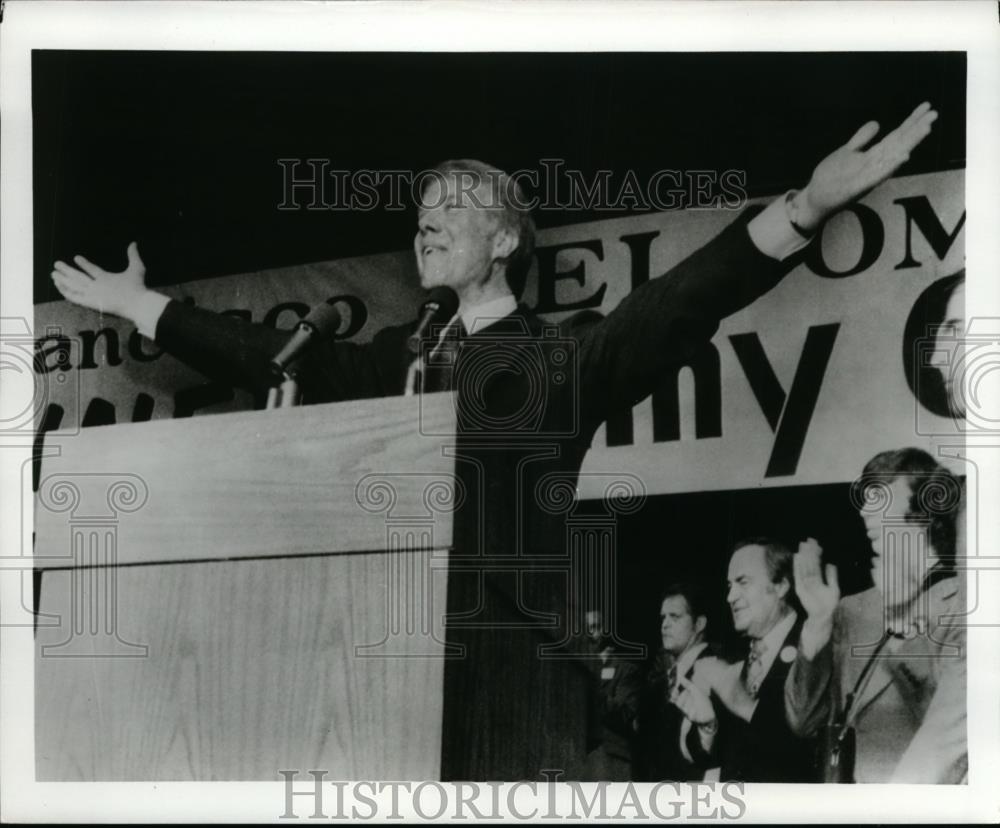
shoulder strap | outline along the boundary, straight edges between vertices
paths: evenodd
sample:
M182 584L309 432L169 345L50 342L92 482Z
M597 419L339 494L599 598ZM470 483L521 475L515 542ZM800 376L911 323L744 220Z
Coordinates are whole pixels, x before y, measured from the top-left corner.
M837 726L844 727L849 725L851 721L850 716L854 702L863 691L869 680L877 658L891 636L890 631L884 631L881 638L865 664L852 690L847 694L844 706L837 721Z

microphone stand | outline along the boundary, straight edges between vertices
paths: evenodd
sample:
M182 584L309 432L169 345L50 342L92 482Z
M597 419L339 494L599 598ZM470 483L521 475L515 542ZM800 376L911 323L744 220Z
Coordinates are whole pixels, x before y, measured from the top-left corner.
M404 396L410 397L416 395L418 378L420 382L420 389L422 394L423 378L423 359L418 355L412 361L408 369L407 373Z
M301 398L299 386L294 376L287 372L283 372L283 378L279 385L272 385L269 389L265 409L291 408L299 405Z
M434 357L443 345L446 334L459 317L456 312L441 330L436 341L428 354L424 355L422 347L408 368L404 396L414 396L417 392L417 379L420 379L420 393L423 394L423 383L425 362Z

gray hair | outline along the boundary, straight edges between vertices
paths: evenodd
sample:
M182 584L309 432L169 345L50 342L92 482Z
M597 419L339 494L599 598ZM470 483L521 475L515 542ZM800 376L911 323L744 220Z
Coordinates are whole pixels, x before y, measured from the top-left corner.
M517 236L517 245L505 261L505 274L507 282L514 296L519 299L524 289L535 246L535 227L526 198L517 181L503 170L475 159L453 159L440 163L423 182L421 194L425 191L430 181L455 176L462 184L463 191L467 185L470 192L483 183L488 183L491 196L491 203L481 206L487 208L501 208L499 218L505 228Z

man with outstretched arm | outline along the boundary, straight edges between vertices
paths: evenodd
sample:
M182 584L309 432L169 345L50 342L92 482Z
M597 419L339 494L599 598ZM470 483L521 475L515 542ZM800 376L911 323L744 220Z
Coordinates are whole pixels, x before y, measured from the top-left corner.
M605 320L580 336L580 365L584 386L598 385L598 395L581 394L581 401L600 422L609 407L631 405L649 393L664 365L677 358L690 342L710 338L720 320L764 294L788 269L779 264L800 248L827 217L890 177L930 131L937 114L925 102L883 140L866 149L879 131L878 123L870 122L817 166L806 188L776 200L763 210L750 210L721 235L666 274L638 288ZM515 315L530 315L516 304L530 265L535 229L518 184L500 171L475 160L442 163L423 190L414 245L422 287L450 286L459 294L459 316L468 334ZM51 277L64 297L82 306L128 318L145 335L200 370L225 376L231 382L258 387L271 383L266 361L289 335L189 308L145 287L145 270L135 243L128 245L128 268L113 274L76 255L75 266L57 260ZM328 345L305 371L316 401L402 393L408 356L396 348L408 326L381 331L369 348L345 342Z
M929 132L937 114L925 103L879 142L870 146L880 127L871 121L817 166L806 188L740 214L720 235L665 274L637 288L603 320L556 333L518 300L532 259L534 224L516 180L480 161L462 160L443 163L422 189L414 247L422 287L451 286L460 302L451 325L459 344L452 372L435 388L457 390L459 423L455 470L467 496L456 515L448 584L449 639L474 655L446 663L445 704L460 704L470 715L446 719L442 753L442 778L533 778L541 768L561 767L585 754L586 675L552 654L564 651L583 618L565 544L566 526L554 488L574 483L595 431L606 418L648 396L669 367L685 363L716 332L720 320L744 307L775 285L797 263L793 255L828 216L891 176ZM272 383L268 363L290 334L192 307L147 289L137 246L130 244L126 271L112 274L77 255L74 265L56 261L52 279L67 300L130 319L163 349L215 379L261 391ZM331 342L313 349L300 360L298 377L305 401L312 403L402 394L412 356L406 344L415 323L377 331L370 343ZM495 683L525 677L523 692L497 691ZM486 735L478 711L489 717Z

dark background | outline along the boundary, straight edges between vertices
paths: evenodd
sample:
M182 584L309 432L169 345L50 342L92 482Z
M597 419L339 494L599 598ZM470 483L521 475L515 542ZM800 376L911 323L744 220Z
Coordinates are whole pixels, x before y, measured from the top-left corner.
M48 277L53 260L81 253L110 268L124 267L124 247L137 238L155 285L410 247L416 212L279 212L282 180L277 158L330 158L332 168L425 170L450 157L476 157L508 170L537 168L541 158L558 158L589 175L599 169L634 170L641 182L657 170L747 170L750 196L803 186L816 162L871 118L892 129L921 101L930 100L942 115L902 174L965 166L965 53L672 54L618 53L560 54L76 52L33 52L35 301L59 299ZM538 212L542 227L602 217L600 212Z
M652 496L636 514L621 517L618 522L618 627L621 638L646 645L654 653L659 647L659 613L662 590L670 583L689 580L701 584L709 605L709 638L734 655L740 652L739 639L733 630L726 601L728 554L735 543L757 535L779 539L796 552L799 542L813 536L823 548L826 559L837 564L840 584L844 595L871 587L870 564L872 556L862 520L850 503L849 484L822 485ZM602 509L597 503L587 503L586 510L595 514Z
M450 157L479 157L507 170L538 168L540 158L559 158L590 176L599 169L634 170L641 182L658 169L747 170L749 195L769 194L804 185L815 163L871 118L891 130L922 100L931 100L941 117L900 174L959 168L965 165L965 54L959 53L701 54L400 54L35 52L33 57L35 301L59 299L48 278L52 261L81 253L112 269L123 267L126 242L137 238L154 285L410 247L416 212L279 212L282 178L277 158L330 158L332 168L424 170ZM869 547L844 485L657 496L619 523L619 614L621 635L657 647L659 592L667 582L688 577L701 581L715 599L712 619L715 636L733 641L725 600L726 551L738 537L772 533L792 544L813 535L840 566L845 593L868 587ZM536 214L540 227L602 218L606 213L561 211Z

